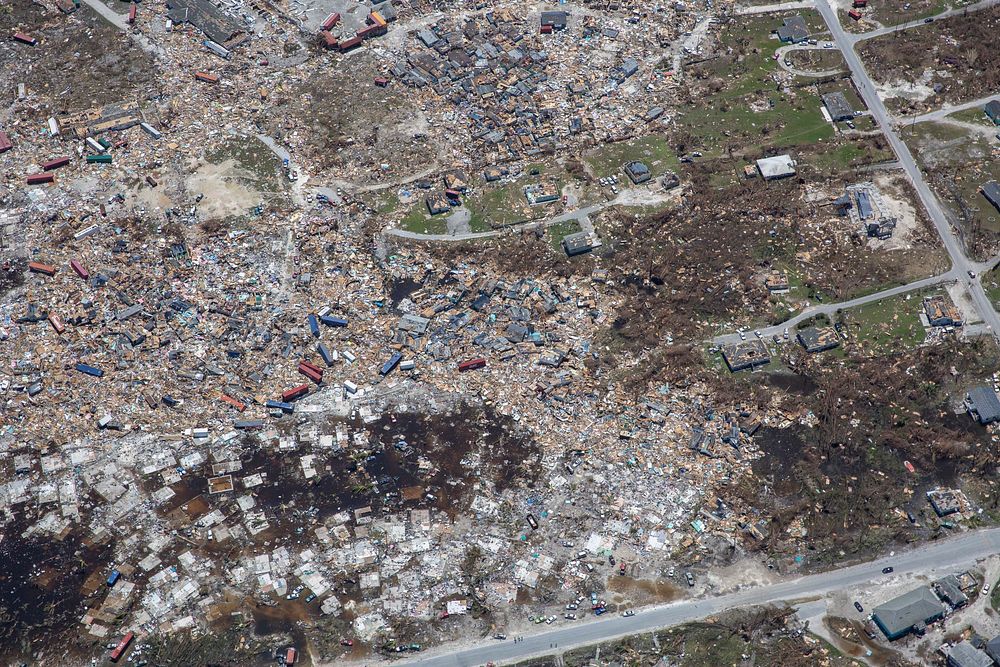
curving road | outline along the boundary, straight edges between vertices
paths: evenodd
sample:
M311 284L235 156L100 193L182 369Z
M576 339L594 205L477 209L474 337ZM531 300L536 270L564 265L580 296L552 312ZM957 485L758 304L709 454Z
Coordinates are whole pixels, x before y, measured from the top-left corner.
M979 107L984 107L989 102L993 100L1000 100L1000 96L995 93L985 97L956 105L946 106L934 111L915 116L896 117L898 123L909 124L930 121L941 120L952 114L962 111Z
M778 65L783 69L793 74L808 77L823 77L836 75L845 72L845 68L842 67L829 70L802 70L785 64L785 60L786 54L796 51L802 51L815 50L839 53L839 51L831 48L827 48L822 45L812 45L798 44L779 47L776 51Z
M842 44L854 44L858 42L867 40L894 32L918 27L927 23L927 17L891 26L887 26L868 32L855 34L845 33L846 39ZM969 13L988 8L1000 3L1000 0L981 0L980 2L964 7L953 8L932 16L933 21L944 19L952 16ZM833 26L827 18L827 24Z
M953 233L950 225L937 199L930 189L907 146L898 136L891 122L890 117L851 41L839 22L836 13L827 0L817 0L817 7L830 29L835 42L840 48L861 96L892 147L932 221L952 261L952 272L957 271L959 275L974 272L977 265L965 255L960 241ZM968 290L977 312L995 337L1000 336L1000 319L982 287L978 273L975 278L969 281ZM999 0L986 0L993 4Z
M945 573L974 565L978 560L995 555L1000 549L1000 529L989 529L923 545L913 550L870 562L788 580L775 584L748 588L732 593L715 597L674 603L640 610L632 617L597 617L560 626L545 626L541 633L526 636L520 642L487 640L479 646L460 648L445 646L437 653L428 653L415 658L392 663L396 665L418 665L422 667L471 667L489 662L508 663L531 657L559 653L568 648L589 645L621 637L673 626L700 619L731 609L800 599L838 592L883 578L881 569L890 564L894 569L893 577L911 574Z

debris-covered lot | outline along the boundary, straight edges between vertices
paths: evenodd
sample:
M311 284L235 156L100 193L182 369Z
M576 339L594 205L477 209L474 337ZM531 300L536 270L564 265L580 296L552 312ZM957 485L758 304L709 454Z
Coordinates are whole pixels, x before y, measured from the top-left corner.
M410 656L433 645L531 632L742 585L744 574L817 569L994 520L995 428L970 396L993 390L996 350L961 333L968 304L931 222L848 76L793 74L778 52L791 24L799 41L830 36L818 13L808 10L738 16L728 4L667 5L444 1L271 3L186 0L138 3L13 0L0 10L0 200L0 660L36 664L339 664ZM780 610L758 610L659 633L657 655L679 664L850 664ZM787 328L744 354L751 372L737 372L713 337L767 325ZM929 278L929 287L814 317L813 310ZM961 498L961 516L932 517L924 493L942 486ZM607 647L621 661L644 661L653 655L643 639ZM838 51L821 49L795 63L839 67Z

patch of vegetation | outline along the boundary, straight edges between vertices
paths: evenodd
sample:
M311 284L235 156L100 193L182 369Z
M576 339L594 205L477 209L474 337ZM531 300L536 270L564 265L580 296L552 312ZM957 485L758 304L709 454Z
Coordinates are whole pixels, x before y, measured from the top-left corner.
M939 292L933 291L923 291L875 301L853 309L840 312L840 319L846 326L852 341L854 350L866 356L894 353L902 349L915 347L925 341L926 333L920 321L919 314L923 297Z
M548 227L548 232L550 243L555 251L562 252L561 242L564 237L582 231L578 222L574 219L558 223Z
M446 233L447 229L446 214L442 214L435 216L430 216L423 202L421 201L412 207L402 219L400 223L401 228L413 232L423 234L441 234Z
M673 148L662 135L649 135L603 146L584 156L585 162L589 165L595 177L602 178L613 175L618 175L624 179L628 178L623 169L624 164L631 161L640 161L650 168L654 178L671 171L676 171L680 164Z
M255 137L235 137L226 140L205 154L207 161L218 165L232 159L240 173L241 179L256 189L268 192L283 192L287 190L287 179L281 175L282 162L265 144Z

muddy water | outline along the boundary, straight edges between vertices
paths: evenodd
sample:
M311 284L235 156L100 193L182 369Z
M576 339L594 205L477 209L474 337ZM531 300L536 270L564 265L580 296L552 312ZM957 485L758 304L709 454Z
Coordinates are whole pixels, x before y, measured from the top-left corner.
M92 545L81 533L74 531L60 540L50 537L21 539L21 534L31 523L22 519L5 526L0 544L0 655L3 659L30 658L38 659L44 655L55 656L85 648L77 640L76 628L87 596L84 591L87 581L102 576L101 570L107 567L113 553L113 544Z

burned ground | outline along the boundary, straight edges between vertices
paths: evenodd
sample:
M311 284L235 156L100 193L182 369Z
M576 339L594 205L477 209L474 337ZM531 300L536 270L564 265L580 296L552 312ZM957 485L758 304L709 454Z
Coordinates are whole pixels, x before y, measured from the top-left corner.
M912 102L902 108L901 112L922 111L928 106L934 108L977 98L996 90L1000 84L1000 54L996 47L996 36L1000 30L1000 8L992 7L971 14L955 16L905 31L895 32L863 42L857 51L868 64L868 70L881 84L899 81L912 82L922 77L928 69L932 75L924 83L931 87L940 86L940 90L921 102Z
M0 8L0 31L7 35L20 29L40 41L36 46L26 46L8 39L0 43L0 79L25 83L30 96L43 101L49 110L48 115L65 112L76 113L99 105L135 99L142 101L154 94L159 78L156 65L151 57L85 5L68 17L53 10L44 11L28 0L16 0ZM80 72L87 72L87 76L80 76Z
M793 413L811 412L819 420L814 428L765 429L755 437L764 456L754 462L754 475L746 478L734 493L741 501L772 516L766 547L772 553L798 553L804 545L816 563L868 555L887 545L932 537L940 529L922 493L937 486L959 487L1000 463L986 430L964 415L955 415L952 397L990 373L997 363L996 350L987 342L927 347L881 358L834 363L802 360L798 367L803 379L817 388L811 393L778 392L784 409ZM918 531L906 519L906 511L925 518L924 528ZM798 537L789 534L790 526L800 526L805 531ZM746 396L765 398L759 390L750 389ZM915 466L915 475L905 470L904 460Z

